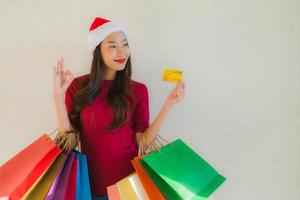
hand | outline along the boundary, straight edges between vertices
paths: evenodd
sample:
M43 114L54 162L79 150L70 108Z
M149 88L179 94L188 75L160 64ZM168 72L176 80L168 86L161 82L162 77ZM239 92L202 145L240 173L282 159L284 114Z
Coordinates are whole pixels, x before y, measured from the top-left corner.
M148 149L150 144L152 143L153 139L148 136L150 135L146 132L142 133L137 133L137 137L138 151L138 157L139 157L146 154L146 152Z
M68 70L65 71L64 68L64 59L62 58L57 61L57 65L53 67L53 83L52 94L54 99L60 98L64 98L65 93L67 89L73 80L74 78L72 73Z
M177 83L175 87L171 92L170 94L167 98L165 104L169 106L173 105L178 102L182 100L184 98L185 92L185 83L181 81Z

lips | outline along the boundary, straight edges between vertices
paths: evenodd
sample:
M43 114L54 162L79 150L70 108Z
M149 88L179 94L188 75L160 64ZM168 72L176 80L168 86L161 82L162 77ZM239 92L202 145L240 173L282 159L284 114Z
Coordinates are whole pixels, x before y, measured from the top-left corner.
M120 64L124 63L126 59L119 59L117 60L113 60L116 62L120 63Z

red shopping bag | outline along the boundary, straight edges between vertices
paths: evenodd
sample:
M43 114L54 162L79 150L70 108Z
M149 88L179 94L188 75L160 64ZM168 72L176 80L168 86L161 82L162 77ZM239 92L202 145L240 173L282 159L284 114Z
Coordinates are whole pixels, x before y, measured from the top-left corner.
M57 157L60 154L61 150L53 140L46 134L45 134L39 138L16 155L0 167L0 198L5 198L11 200L20 199L24 194L33 184L45 171Z
M73 200L75 199L76 191L76 183L78 163L76 156L75 156L73 161L71 170L68 182L68 184L67 186L65 195L64 200Z

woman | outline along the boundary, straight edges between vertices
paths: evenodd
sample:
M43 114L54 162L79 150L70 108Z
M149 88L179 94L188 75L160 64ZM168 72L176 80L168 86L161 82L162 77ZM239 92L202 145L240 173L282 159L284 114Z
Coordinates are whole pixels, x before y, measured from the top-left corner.
M175 103L180 101L184 96L184 83L178 83L167 98L160 112L149 127L149 103L148 90L145 84L135 81L131 79L131 70L130 51L128 43L128 34L125 28L121 24L101 18L96 18L91 25L88 37L89 46L93 54L93 58L90 73L85 75L74 78L71 72L64 69L64 61L62 57L54 67L53 80L53 99L55 104L58 128L62 134L71 134L72 141L71 148L77 147L76 136L80 132L81 152L87 155L92 192L93 196L97 199L103 199L107 198L107 194L106 187L113 184L134 172L131 162L132 158L138 155L140 156L144 153L143 150L151 143L158 133L161 125L165 118L168 111Z

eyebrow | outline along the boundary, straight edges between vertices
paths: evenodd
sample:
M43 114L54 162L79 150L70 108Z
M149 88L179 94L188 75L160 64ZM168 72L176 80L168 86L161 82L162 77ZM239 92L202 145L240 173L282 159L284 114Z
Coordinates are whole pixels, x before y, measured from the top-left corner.
M106 43L117 43L114 41L109 41ZM123 42L125 42L126 41L127 43L127 39L124 39Z

